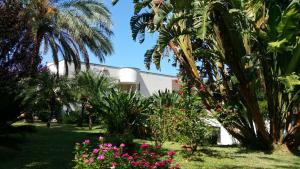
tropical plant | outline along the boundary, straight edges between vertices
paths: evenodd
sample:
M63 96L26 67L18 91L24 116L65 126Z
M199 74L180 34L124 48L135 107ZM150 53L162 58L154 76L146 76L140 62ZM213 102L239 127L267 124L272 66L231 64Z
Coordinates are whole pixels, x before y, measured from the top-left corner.
M7 58L11 55L11 51L16 51L21 50L20 45L23 45L27 40L32 43L26 46L26 52L32 52L32 55L30 59L30 64L36 71L36 67L41 60L39 52L40 53L42 46L46 54L50 48L55 65L57 66L60 54L66 61L65 68L68 69L68 63L73 62L76 70L80 70L80 57L83 57L88 69L89 67L89 63L88 50L97 56L102 61L104 60L104 56L111 54L113 50L109 38L112 34L111 27L112 25L109 11L104 5L104 4L95 0L85 0L81 1L77 0L66 1L46 0L7 0L2 3L10 9L14 3L20 7L13 11L1 10L1 18L5 20L5 22L15 15L21 22L21 23L11 21L11 26L17 30L17 34L9 36L2 34L1 35L7 38L11 44L6 44L6 50L0 52Z
M47 72L42 72L33 78L28 78L20 81L20 86L21 84L23 89L18 96L18 98L22 99L22 105L24 105L26 111L39 111L48 112L49 118L48 116L47 127L50 127L51 121L54 118L58 116L57 112L60 112L64 106L69 106L71 102L75 101L71 91L71 84L67 81L70 81L65 77L58 77L46 71ZM39 108L39 110L35 110L35 108Z
M1 76L6 74L11 74L8 76L15 76L22 77L30 75L31 65L29 64L33 53L33 41L28 30L29 28L27 24L24 16L20 15L20 12L24 10L24 8L21 3L17 0L5 0L7 1L2 1L2 5L0 7L0 62ZM35 65L36 67L39 65Z
M75 87L74 93L77 100L81 105L81 112L79 122L79 126L82 126L83 122L84 115L84 111L87 109L88 110L89 124L89 128L92 129L92 118L95 114L92 112L93 110L91 106L93 104L90 102L99 102L99 103L104 101L104 98L108 93L113 85L110 79L104 75L97 75L89 71L85 72L82 72L76 76L75 80L74 89Z
M145 125L143 123L145 118L145 114L150 110L150 106L151 102L144 98L137 92L132 91L126 92L116 88L110 90L109 94L104 98L106 102L92 102L92 106L99 112L102 112L104 119L107 123L108 127L108 132L116 134L133 134L134 131L137 131Z
M175 57L175 63L180 63L181 73L188 76L196 86L204 86L202 93L202 101L206 108L216 115L219 121L223 123L227 130L245 146L262 149L271 149L273 144L283 144L284 133L291 122L291 111L298 101L298 83L291 83L294 90L289 90L282 78L290 77L292 72L296 72L294 78L287 78L295 82L299 72L296 68L299 63L299 16L300 5L298 0L288 1L275 1L253 0L248 1L216 0L205 1L201 0L190 0L186 1L176 0L169 1L161 0L145 0L143 1L134 1L135 5L134 15L131 20L132 35L134 40L139 36L140 42L144 41L145 30L159 33L157 42L154 48L147 51L145 55L146 67L153 61L159 69L161 57L168 53L165 49L170 49ZM267 103L267 116L262 113L265 109L261 102ZM266 121L270 122L270 131L267 130ZM149 13L145 13L143 8L151 9Z

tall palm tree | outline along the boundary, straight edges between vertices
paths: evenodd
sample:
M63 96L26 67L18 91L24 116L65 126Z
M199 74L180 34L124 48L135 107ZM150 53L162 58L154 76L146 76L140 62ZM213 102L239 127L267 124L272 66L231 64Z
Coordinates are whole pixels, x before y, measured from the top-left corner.
M34 43L34 47L32 60L32 64L35 65L38 60L41 47L46 52L51 49L52 54L55 65L58 66L59 55L60 53L65 61L66 59L65 66L67 71L68 67L68 62L73 62L76 70L80 70L80 58L83 58L86 64L87 68L89 68L89 56L88 51L94 54L102 61L104 60L104 56L112 53L113 51L112 45L109 38L112 34L112 25L110 13L103 3L96 0L71 0L67 1L47 0L26 0L22 2L25 7L24 11L22 13L27 19Z

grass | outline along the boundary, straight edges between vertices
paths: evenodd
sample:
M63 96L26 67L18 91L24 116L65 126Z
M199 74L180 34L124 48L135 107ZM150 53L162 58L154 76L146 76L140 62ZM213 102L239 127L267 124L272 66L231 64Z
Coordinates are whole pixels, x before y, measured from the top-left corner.
M98 127L97 127L90 131L86 127L80 128L70 125L56 125L49 129L43 124L35 124L36 128L36 132L24 135L16 134L10 135L10 144L9 148L0 145L0 169L67 169L72 168L73 150L75 142L81 142L84 138L88 138L92 140L96 141L100 132L104 132ZM177 151L177 155L175 161L180 163L183 169L194 169L207 168L211 169L218 168L254 168L258 169L265 168L300 168L300 158L291 154L287 151L277 151L272 154L266 154L262 152L248 151L244 149L236 147L210 147L202 148L191 157L187 157L185 153L181 149L179 144L169 142L164 144L163 148ZM134 140L137 143L148 142L144 140ZM25 124L19 123L16 125L23 125ZM22 144L12 144L17 142ZM0 139L5 139L4 137L0 137Z

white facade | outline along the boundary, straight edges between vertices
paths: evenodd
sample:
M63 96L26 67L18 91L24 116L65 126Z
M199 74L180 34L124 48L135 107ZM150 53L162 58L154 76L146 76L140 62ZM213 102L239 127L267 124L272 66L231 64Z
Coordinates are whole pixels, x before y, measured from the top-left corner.
M141 71L136 68L125 67L125 68L109 66L105 65L97 64L90 64L90 70L96 73L102 73L116 80L120 84L121 88L127 89L127 90L131 89L135 89L139 90L142 95L146 96L150 96L159 90L163 90L167 89L171 91L177 89L178 87L176 83L178 78L175 76L166 75ZM60 75L65 75L65 61L63 60L59 62L58 71ZM68 64L68 73L70 77L75 76L75 70L73 64ZM52 63L48 63L47 66L51 72L56 73L58 68ZM86 70L85 64L83 62L81 65L81 70L84 71Z

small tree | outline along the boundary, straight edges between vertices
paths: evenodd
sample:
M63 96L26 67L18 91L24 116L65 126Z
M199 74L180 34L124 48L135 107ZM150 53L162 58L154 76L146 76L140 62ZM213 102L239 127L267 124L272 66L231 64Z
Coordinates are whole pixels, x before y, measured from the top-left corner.
M75 88L74 92L76 99L81 105L81 113L79 123L78 125L81 126L83 125L84 113L87 109L89 120L89 128L91 131L92 127L92 118L94 115L93 111L96 110L92 108L92 102L103 102L103 99L107 92L109 92L110 88L112 85L111 80L107 77L103 75L97 75L91 72L87 71L88 72L82 72L76 76L75 80L74 81L74 88Z
M49 115L47 123L47 127L50 127L50 123L53 117L57 116L57 111L62 110L63 105L68 106L70 102L73 102L73 96L71 92L71 86L68 79L65 77L59 77L46 71L40 73L35 77L25 79L19 83L23 86L23 90L17 97L22 98L22 102L28 111L32 111L34 107L44 107L44 109L49 111Z
M180 111L184 113L184 118L181 123L180 125L179 132L185 137L182 137L182 141L187 144L188 144L191 149L191 152L194 153L197 149L198 146L204 144L209 136L211 135L211 128L206 121L208 120L207 111L202 103L202 100L200 96L201 92L202 91L204 86L200 86L199 88L194 87L192 82L191 82L187 79L182 79L185 81L181 84L181 88L179 92L181 97L179 102L181 107Z

